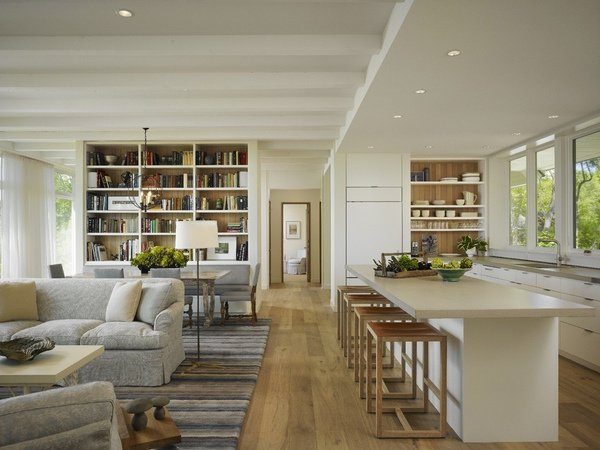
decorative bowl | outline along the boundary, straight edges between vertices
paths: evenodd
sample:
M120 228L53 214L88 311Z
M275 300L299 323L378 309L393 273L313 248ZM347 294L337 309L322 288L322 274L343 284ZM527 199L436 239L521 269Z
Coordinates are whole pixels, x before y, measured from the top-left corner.
M114 155L105 155L105 159L108 165L115 165L118 160L118 156Z
M443 200L435 199L437 200L433 200L432 204L435 205L439 206L441 205L445 205L447 201Z
M0 342L0 355L4 356L9 359L21 362L32 360L37 355L46 351L52 350L55 346L55 342L48 338L18 338L8 341Z
M469 269L453 268L455 269L441 268L433 268L444 281L452 282L456 282L467 272L471 270L469 267Z

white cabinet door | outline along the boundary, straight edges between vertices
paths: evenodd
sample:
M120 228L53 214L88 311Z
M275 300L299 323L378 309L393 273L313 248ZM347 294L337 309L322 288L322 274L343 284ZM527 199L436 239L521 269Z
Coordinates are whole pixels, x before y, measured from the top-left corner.
M561 292L561 279L562 278L548 275L537 274L536 277L538 287L543 289L546 291L550 291Z
M516 281L524 285L535 287L537 282L537 279L536 274L537 273L519 270L517 271L516 272Z
M563 322L560 322L560 350L578 358L580 362L584 364L588 362L594 365L597 371L600 366L600 334L577 327Z
M595 316L589 317L561 317L561 321L584 329L589 331L593 331L600 334L600 301L592 300L587 300L584 298L564 293L560 295L562 299L587 306L594 307L595 309Z
M571 279L563 278L561 281L561 292L568 294L575 295L580 297L587 298L600 301L600 284L580 281Z
M346 185L349 187L398 187L402 186L402 155L397 153L349 153L347 156L347 181Z
M393 252L402 251L402 203L362 203L347 203L347 264L372 264L373 259L379 260L382 252Z

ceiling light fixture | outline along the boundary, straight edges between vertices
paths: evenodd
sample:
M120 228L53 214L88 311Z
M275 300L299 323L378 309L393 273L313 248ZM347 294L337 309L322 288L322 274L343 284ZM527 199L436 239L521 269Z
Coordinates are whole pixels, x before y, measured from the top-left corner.
M513 132L512 134L515 136L520 136L521 134L521 132Z
M126 18L130 18L133 16L133 12L129 10L125 9L119 9L118 11L117 9L117 14L121 17Z
M399 119L403 117L402 115L394 115L393 118L395 119Z
M448 56L453 57L457 56L461 54L461 51L456 49L454 50L452 50L447 53Z
M366 148L370 149L374 149L374 146L369 146Z
M414 93L419 94L425 94L427 91L424 89L419 89L414 91L416 92Z
M558 119L559 117L559 115L549 115L548 118L551 119Z
M432 146L430 145L425 146L426 149L432 149Z

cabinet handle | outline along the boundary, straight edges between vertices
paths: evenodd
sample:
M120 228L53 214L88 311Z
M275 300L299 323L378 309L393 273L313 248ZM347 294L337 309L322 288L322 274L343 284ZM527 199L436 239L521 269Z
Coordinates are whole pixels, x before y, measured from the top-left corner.
M586 285L591 286L595 285L593 283L585 282L584 283Z
M595 301L595 299L589 298L588 297L584 297L584 300L591 301Z
M517 285L521 285L522 283L514 281L510 281L510 283L517 284Z
M527 272L521 272L521 274L526 275L529 273Z
M593 333L593 330L583 328L585 329L583 330L589 333Z
M488 271L492 271L494 269L490 268L484 267L484 270Z
M551 289L543 288L544 291L551 292Z

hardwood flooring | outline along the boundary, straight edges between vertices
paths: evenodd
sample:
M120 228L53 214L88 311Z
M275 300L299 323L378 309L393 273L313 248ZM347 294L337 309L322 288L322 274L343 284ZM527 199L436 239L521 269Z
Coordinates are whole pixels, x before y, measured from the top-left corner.
M519 449L600 448L600 374L582 367L564 358L560 359L559 391L560 439L558 443L464 444L453 434L442 440L380 439L374 438L374 415L365 413L363 401L358 399L358 387L353 378L351 370L346 368L336 340L335 314L329 307L329 293L317 287L298 286L292 287L280 285L275 289L261 292L262 301L258 316L272 318L272 325L264 361L241 435L238 449L354 449L360 450L375 449Z

